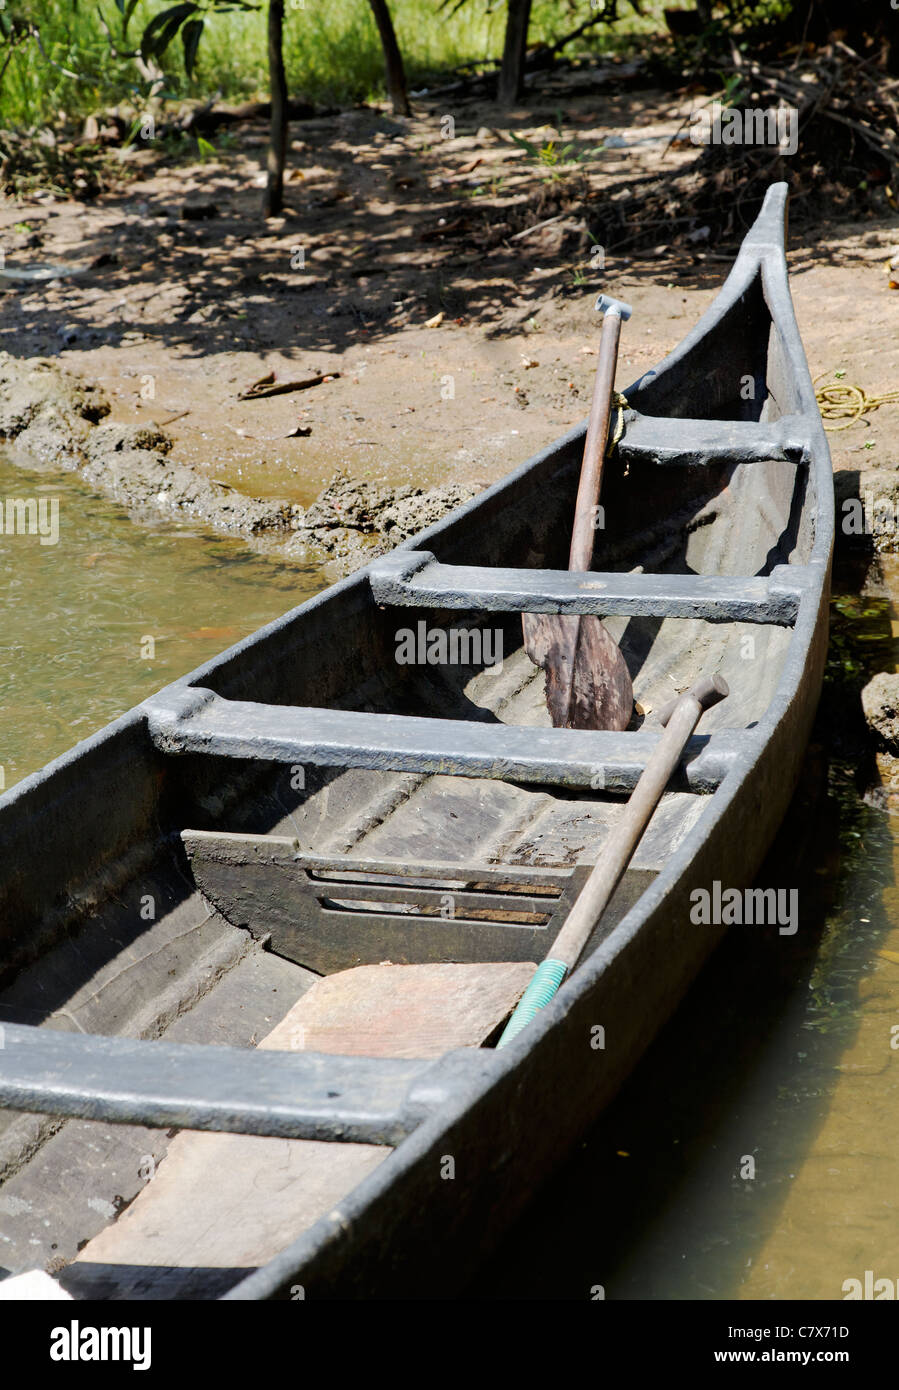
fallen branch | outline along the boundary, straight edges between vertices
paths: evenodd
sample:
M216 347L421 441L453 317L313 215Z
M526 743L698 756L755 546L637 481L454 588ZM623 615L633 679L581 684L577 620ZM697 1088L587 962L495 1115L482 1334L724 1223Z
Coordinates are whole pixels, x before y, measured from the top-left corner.
M283 394L310 388L339 377L340 372L331 372L292 382L275 382L272 377L262 379L238 395L238 400L251 400Z

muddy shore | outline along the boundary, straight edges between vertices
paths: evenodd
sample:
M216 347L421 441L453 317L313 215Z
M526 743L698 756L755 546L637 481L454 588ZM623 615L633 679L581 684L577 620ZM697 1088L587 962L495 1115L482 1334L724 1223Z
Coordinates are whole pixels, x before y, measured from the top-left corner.
M191 521L277 552L282 560L318 564L331 576L343 575L422 530L475 494L477 487L456 483L433 487L393 486L352 479L337 471L309 508L287 499L253 497L210 479L178 460L170 434L157 425L123 425L108 421L111 407L100 386L86 382L48 358L18 359L0 352L0 438L11 461L29 469L76 471L90 487L120 503L135 522L163 517Z

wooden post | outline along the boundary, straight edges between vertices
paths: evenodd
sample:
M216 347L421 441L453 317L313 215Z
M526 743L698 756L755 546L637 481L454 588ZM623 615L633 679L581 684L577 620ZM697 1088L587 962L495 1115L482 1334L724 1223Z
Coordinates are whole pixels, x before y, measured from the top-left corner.
M497 101L507 107L516 101L523 83L527 38L532 0L508 0L508 10L502 61L497 94Z
M411 112L406 89L406 81L403 60L386 0L369 0L377 25L385 60L387 86L394 114L409 116Z
M267 160L267 179L263 199L263 214L266 218L279 215L283 206L283 184L287 139L287 86L283 55L283 34L284 0L269 0L268 19L268 49L271 101L270 143Z

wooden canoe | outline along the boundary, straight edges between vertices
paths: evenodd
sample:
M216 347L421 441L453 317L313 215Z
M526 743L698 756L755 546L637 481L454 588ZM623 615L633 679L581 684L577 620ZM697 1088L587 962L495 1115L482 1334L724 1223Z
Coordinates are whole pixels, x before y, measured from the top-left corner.
M7 1270L48 1267L77 1298L449 1297L469 1276L542 1181L615 1092L678 1002L725 928L691 923L691 893L751 884L796 784L822 680L834 522L831 464L789 296L784 249L786 185L774 185L716 301L679 347L627 390L623 432L607 466L593 572L571 575L564 567L584 431L577 428L444 520L176 682L0 798L0 1106L0 1265ZM580 967L533 1023L501 1051L490 1044L546 949L660 734L652 713L699 677L719 673L733 693L704 718ZM521 611L601 615L622 645L645 719L624 733L550 728L540 673L521 650Z

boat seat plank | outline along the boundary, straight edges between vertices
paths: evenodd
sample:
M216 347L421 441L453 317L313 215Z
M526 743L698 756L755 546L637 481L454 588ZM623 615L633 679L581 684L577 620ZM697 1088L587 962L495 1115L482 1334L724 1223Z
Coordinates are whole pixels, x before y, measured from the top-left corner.
M464 1081L472 1059L456 1054L449 1069L443 1064L373 1057L353 1058L306 1052L265 1057L259 1051L65 1032L50 1027L4 1024L4 1047L0 1053L0 1107L106 1122L195 1129L331 1141L395 1143L414 1130L441 1089L446 1099Z
M781 461L793 464L804 464L811 455L812 447L808 420L800 416L787 415L775 421L710 420L693 418L654 417L629 410L625 412L625 431L617 446L619 456L625 464L641 462L665 466L699 466L723 462L752 462Z
M769 576L698 575L584 572L447 565L438 562L430 552L393 552L375 561L368 570L374 599L382 605L490 612L614 615L692 619L714 622L748 622L788 626L795 623L804 582L808 582L804 566L778 565Z
M96 1297L172 1298L208 1295L210 1270L231 1271L230 1284L271 1258L335 1205L387 1158L392 1149L382 1145L339 1144L184 1131L175 1137L153 1178L119 1218L90 1241L63 1278L66 1288ZM511 1012L534 972L533 963L486 965L365 966L317 981L261 1043L259 1049L331 1051L384 1059L439 1057L449 1048L480 1045L494 1034Z
M541 961L590 869L587 864L558 869L395 861L305 854L296 840L287 837L184 830L181 836L196 884L222 917L267 943L274 952L323 975L387 959L397 963Z
M576 787L601 787L608 792L629 792L634 788L660 736L658 731L619 732L523 727L483 721L444 719L225 700L210 690L178 682L143 703L150 734L158 749L169 754L201 754L332 767L345 766L478 777ZM723 730L711 735L695 735L688 745L682 770L689 787L701 791L714 791L751 734L741 730Z

